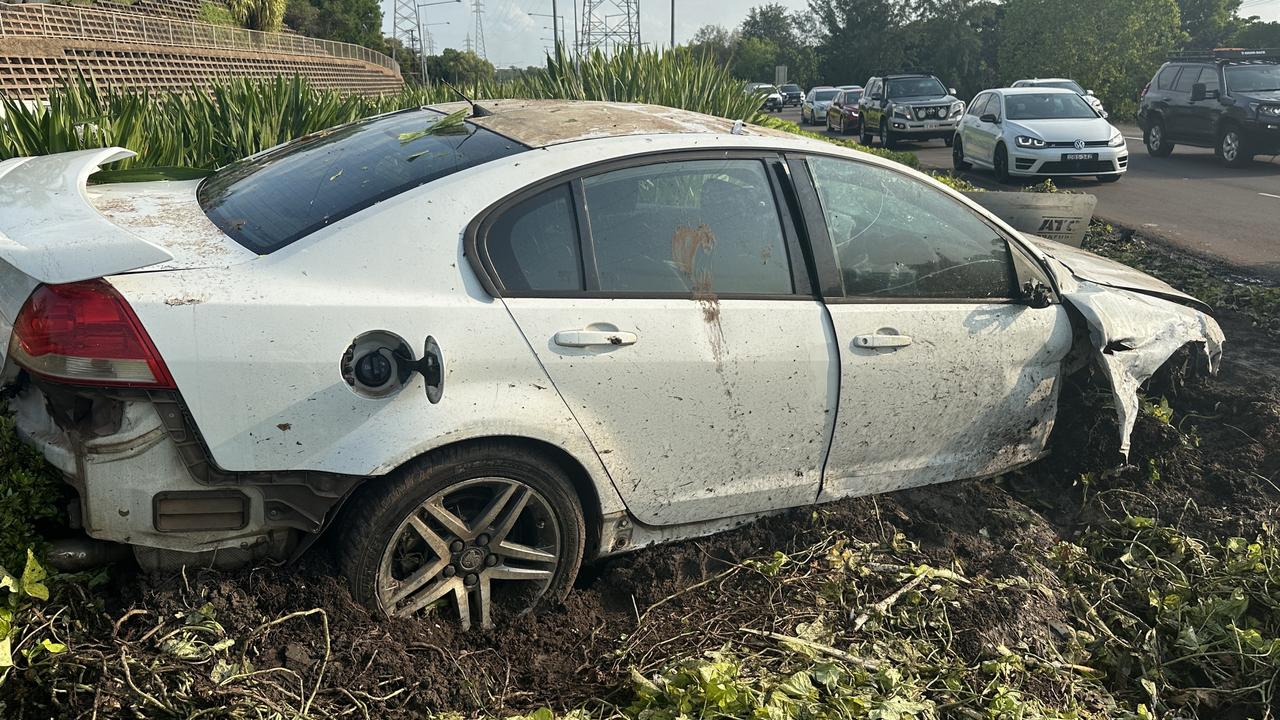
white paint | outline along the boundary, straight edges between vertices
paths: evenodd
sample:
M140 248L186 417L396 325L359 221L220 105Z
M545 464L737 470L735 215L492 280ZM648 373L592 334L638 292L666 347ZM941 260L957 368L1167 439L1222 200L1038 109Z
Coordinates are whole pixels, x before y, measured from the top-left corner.
M1280 199L1280 195L1277 195L1263 192L1259 192L1258 194L1265 197L1277 199Z
M1001 471L1036 457L1052 423L1060 363L1069 337L1061 306L1037 310L1018 305L831 305L832 326L819 301L720 300L714 323L693 300L496 300L486 295L463 253L466 224L493 202L533 183L607 158L677 150L750 148L823 153L899 170L960 202L1021 243L1010 226L932 179L884 160L818 141L759 132L737 136L724 132L611 137L556 144L460 172L370 207L269 256L252 258L212 236L193 209L190 184L133 186L133 207L124 188L103 188L95 201L119 223L109 223L84 199L83 182L91 168L121 151L89 157L56 156L37 160L47 183L21 182L22 196L1 194L0 321L22 301L33 278L79 278L165 263L163 271L113 275L108 279L127 298L162 354L218 466L228 470L312 470L378 476L437 447L467 439L510 434L560 447L582 464L608 518L624 513L678 528L645 535L664 540L697 535L737 517L814 501L824 460L830 465L824 498ZM1086 314L1101 339L1129 330L1141 348L1140 361L1112 370L1119 397L1178 338L1213 337L1211 321L1195 310L1098 283L1177 296L1139 272L1087 267L1087 256L1027 242L1026 252L1045 260L1047 247L1066 264L1054 265L1066 297ZM439 341L447 370L442 401L431 405L418 375L397 395L375 401L355 395L338 374L341 354L357 335L377 328L400 336L418 351L429 334ZM88 496L133 503L154 485L168 440L145 452L111 457L81 480L125 486L88 488ZM585 329L602 322L634 335L636 343L603 350L559 348L552 340L559 331ZM150 515L140 511L112 524L90 523L99 536L170 547L208 538L158 540L149 536ZM853 350L853 335L908 334L913 342L897 350ZM89 230L96 243L64 252L64 213ZM37 442L70 469L76 460L55 427ZM56 261L54 271L29 260L34 246ZM1133 324L1122 327L1124 308L1136 308ZM165 234L182 235L164 248L157 246ZM3 166L10 178L26 161Z

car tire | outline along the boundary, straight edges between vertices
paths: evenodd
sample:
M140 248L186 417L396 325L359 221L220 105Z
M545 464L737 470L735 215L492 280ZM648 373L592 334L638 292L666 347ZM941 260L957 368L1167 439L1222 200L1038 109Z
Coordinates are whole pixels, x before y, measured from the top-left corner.
M861 145L869 147L873 141L873 136L868 130L866 123L864 121L859 133L859 141Z
M996 180L1002 184L1008 184L1013 181L1008 169L1008 155L1007 150L1004 144L1000 142L995 149L993 157L993 168Z
M831 134L834 130L831 122L829 114L826 119L826 131Z
M1102 175L1096 176L1097 181L1101 183L1112 183L1116 182L1120 180L1122 176L1121 174L1114 174L1110 175Z
M953 143L953 138L951 137L945 137L947 138L943 138L944 142L945 147L952 147Z
M1239 127L1230 124L1225 126L1219 135L1218 141L1215 147L1215 153L1227 167L1242 167L1253 161L1253 154L1249 149L1247 139Z
M964 159L964 155L963 142L961 138L957 136L951 144L952 150L953 169L956 171L962 171L970 169L972 165Z
M880 128L880 136L881 146L885 149L892 150L896 148L897 144L897 140L888 128L887 122L882 121Z
M541 602L563 600L581 567L586 532L582 510L565 470L541 454L522 447L489 441L435 453L363 491L354 501L342 525L340 567L357 600L389 616L410 616L443 600L463 629L522 614Z
M1157 118L1153 120L1144 133L1144 143L1150 156L1157 157L1167 157L1174 150L1174 144L1168 140L1167 133L1163 121Z

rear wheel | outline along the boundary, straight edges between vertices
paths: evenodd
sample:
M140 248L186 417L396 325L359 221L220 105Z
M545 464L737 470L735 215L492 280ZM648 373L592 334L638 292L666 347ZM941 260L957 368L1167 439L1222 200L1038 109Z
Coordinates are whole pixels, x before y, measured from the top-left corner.
M864 146L870 146L873 140L872 135L869 131L865 122L864 121L859 134L859 142Z
M541 601L563 599L581 565L586 523L565 471L534 452L497 444L484 444L445 452L407 471L358 497L341 540L341 567L357 599L391 616L411 616L438 606L446 606L464 630L476 623L488 629L495 620L522 614Z
M1238 167L1243 166L1251 162L1253 157L1244 134L1235 125L1227 125L1221 133L1216 149L1216 154L1228 167Z
M1009 173L1007 149L1003 144L998 144L995 150L993 160L993 168L996 180L1003 184L1008 184L1012 179Z
M1165 127L1163 121L1157 118L1151 124L1144 133L1144 143L1150 156L1158 157L1167 157L1172 151L1174 147L1173 143L1168 140Z
M960 171L968 170L972 165L964 159L964 151L962 138L957 135L951 144L952 150L953 170Z
M947 147L952 147L953 145L953 137L947 137L943 139L944 141L944 145Z

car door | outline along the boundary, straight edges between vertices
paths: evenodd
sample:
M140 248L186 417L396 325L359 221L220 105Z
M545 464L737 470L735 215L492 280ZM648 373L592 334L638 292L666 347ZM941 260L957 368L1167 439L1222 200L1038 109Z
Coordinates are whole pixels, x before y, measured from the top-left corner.
M984 116L992 115L999 121L1003 116L1003 97L997 93L990 93L986 102L974 120L972 134L974 138L975 146L974 157L986 165L992 165L995 149L1004 127L999 122L991 122L983 120Z
M883 112L880 101L883 97L883 81L879 79L873 79L868 84L859 101L860 113L863 128L870 132L878 132Z
M1183 67L1168 93L1166 108L1164 112L1166 130L1170 140L1190 140L1194 135L1191 110L1190 91L1199 76L1199 66L1189 65Z
M840 394L835 427L820 500L997 473L1034 459L1043 452L1055 416L1062 361L1071 347L1072 334L1067 313L1059 303L1036 309L1021 299L1018 274L1039 273L1027 255L972 209L922 181L886 167L843 158L813 156L793 163L791 176L798 178L816 264L839 272L823 285L825 294L840 355Z
M1187 136L1193 141L1211 146L1216 139L1215 119L1221 105L1219 98L1214 95L1220 88L1217 66L1202 66L1195 83L1204 84L1206 91L1206 98L1199 100L1189 100L1185 110L1186 116Z
M988 162L987 157L983 155L983 150L985 138L982 132L980 118L992 94L988 93L980 93L970 104L961 120L960 130L962 145L965 151L966 159L970 161Z
M838 369L825 309L812 293L790 214L779 212L779 184L768 167L782 160L720 153L641 158L589 173L511 208L487 230L486 250L503 281L504 302L594 447L630 511L644 524L675 524L764 511L813 502L818 489L836 401ZM573 249L580 233L582 253Z

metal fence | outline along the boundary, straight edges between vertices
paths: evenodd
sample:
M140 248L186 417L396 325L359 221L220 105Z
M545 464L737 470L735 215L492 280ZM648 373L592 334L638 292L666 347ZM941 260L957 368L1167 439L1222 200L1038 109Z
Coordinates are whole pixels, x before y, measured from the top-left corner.
M34 3L0 3L0 37L37 36L227 50L283 53L299 55L355 59L387 68L400 75L400 65L391 57L362 46L284 33L271 33L197 22L86 8Z

